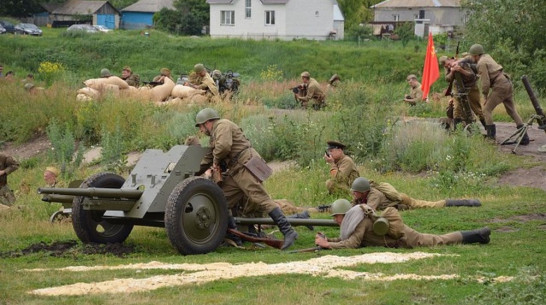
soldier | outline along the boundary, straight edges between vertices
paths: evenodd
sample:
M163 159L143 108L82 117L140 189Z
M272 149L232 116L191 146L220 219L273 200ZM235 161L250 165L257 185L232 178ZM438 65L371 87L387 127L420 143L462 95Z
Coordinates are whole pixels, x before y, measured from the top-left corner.
M201 89L206 91L206 95L211 102L215 102L219 101L219 92L215 82L206 70L203 64L199 64L194 65L195 78L190 77L190 82L187 84L191 87L197 89Z
M492 112L500 103L503 103L508 114L515 122L518 129L523 127L523 122L516 109L513 100L513 88L512 83L508 75L503 72L503 67L496 62L489 54L485 54L483 46L479 44L474 44L469 48L469 53L473 60L477 65L478 74L481 80L481 89L485 99L483 110L486 126L487 137L494 140L496 136L496 127L493 121ZM526 132L521 141L520 145L528 145L530 140Z
M140 78L138 74L133 73L132 69L128 66L124 66L122 70L122 74L121 79L125 80L129 86L139 87L140 83Z
M419 246L431 246L457 244L470 244L475 243L486 244L490 242L490 229L486 227L477 230L454 232L442 235L425 234L420 233L404 224L401 228L400 237L389 236L388 233L384 235L374 232L374 222L369 215L365 211L366 208L371 208L364 205L351 207L350 202L344 199L338 199L332 205L332 216L337 224L340 225L340 238L327 238L322 233L318 233L315 237L315 244L323 248L329 249L356 248L370 246L382 246L392 248L404 247L405 248L411 248Z
M407 76L407 81L411 88L410 93L410 94L405 96L404 101L408 103L413 106L417 104L417 102L421 102L423 98L423 92L421 88L421 84L418 81L416 75L412 74L411 74Z
M167 68L161 68L160 71L160 75L155 76L152 81L152 82L157 83L154 85L162 84L164 83L164 79L167 77L171 79L172 81L171 71Z
M431 208L452 207L461 206L476 207L481 206L480 201L475 199L453 200L455 199L442 200L433 202L429 201L414 199L403 193L399 193L392 185L384 183L377 183L370 181L363 177L359 177L352 182L351 190L353 201L353 205L366 204L375 210L383 210L388 207L394 207L400 210L420 208Z
M351 182L358 178L360 174L353 160L343 152L346 147L346 145L336 141L327 141L328 146L324 156L324 158L330 166L330 174L331 178L326 181L326 187L330 194L335 192L342 191L347 192L350 188Z
M19 168L19 163L12 157L4 153L0 153L0 204L10 206L14 203L16 199L13 192L9 187L7 181L7 176Z
M480 100L480 95L477 83L476 68L474 64L472 64L470 59L465 59L458 61L453 58L448 58L446 55L439 58L440 64L445 68L445 80L451 84L454 98L453 113L455 129L458 124L464 121L468 124L473 121L471 110L477 116L485 129L485 120L482 111ZM456 81L456 73L460 74L464 88L464 92L458 92ZM466 101L470 108L465 111L465 107L462 103ZM466 98L459 95L461 94L466 94Z
M49 166L48 168L47 166L43 174L44 180L45 181L47 186L50 187L55 187L57 183L57 177L59 176L60 172L58 169L52 166Z
M301 73L301 78L303 82L304 93L303 95L301 91L295 94L296 99L300 102L303 108L307 108L309 100L315 100L313 107L316 111L326 106L325 99L325 95L319 84L315 79L310 77L310 73L306 71Z
M102 70L101 68L100 77L103 78L107 78L111 76L112 76L112 75L108 69L104 68Z
M271 217L284 236L284 242L282 249L290 247L298 236L277 204L272 200L259 179L259 175L252 174L255 168L250 161L263 162L258 152L253 149L251 144L242 131L236 124L226 119L221 119L215 109L205 108L196 115L196 126L204 133L210 137L211 152L204 157L201 163L201 172L205 172L205 177L216 177L215 181L219 182L218 175L223 172L222 181L220 185L228 202L229 211L236 206L243 197L256 204ZM236 228L234 219L230 216L229 223L229 228ZM263 166L266 166L264 161Z

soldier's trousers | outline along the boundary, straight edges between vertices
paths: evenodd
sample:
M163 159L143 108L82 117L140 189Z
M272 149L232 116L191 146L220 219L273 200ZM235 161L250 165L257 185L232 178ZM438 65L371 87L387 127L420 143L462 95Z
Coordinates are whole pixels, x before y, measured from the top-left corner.
M13 192L9 187L8 185L4 185L4 186L0 188L0 204L3 204L9 206L13 205L14 202L15 204L16 199Z
M403 193L399 193L402 199L400 203L405 205L409 207L410 209L421 208L436 208L445 207L446 203L446 201L445 200L435 201L429 201L414 199Z
M441 235L427 234L420 233L409 227L405 224L404 231L405 235L401 238L400 243L401 241L403 247L435 246L439 245L443 245L458 244L462 243L463 239L461 232L454 232L446 234Z
M487 125L494 125L492 114L493 110L501 103L503 103L508 114L515 122L517 126L522 125L523 122L516 109L513 100L513 87L511 81L501 74L497 78L494 83L490 93L486 100L483 108L483 112L485 120Z
M271 198L263 186L246 168L242 167L232 176L229 175L225 177L221 187L227 200L228 208L230 210L234 208L244 199L246 199L243 210L243 215L253 215L257 213L268 213L278 206Z
M480 119L485 119L484 117L480 100L480 91L476 85L469 90L468 95L468 100L470 108L475 115ZM457 118L465 120L471 120L473 117L467 118L465 116L464 109L461 104L461 102L457 96L454 100L454 118Z

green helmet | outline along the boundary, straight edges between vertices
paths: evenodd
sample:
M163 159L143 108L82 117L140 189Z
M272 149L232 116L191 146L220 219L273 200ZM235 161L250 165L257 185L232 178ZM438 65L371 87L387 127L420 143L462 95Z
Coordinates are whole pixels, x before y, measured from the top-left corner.
M362 177L357 177L353 182L351 187L351 191L355 191L363 193L370 190L370 184L368 180L366 178Z
M481 55L485 53L483 46L479 44L475 44L471 46L468 53L471 55Z
M203 64L199 63L194 66L194 71L197 73L199 73L205 70L205 68Z
M340 215L344 215L348 212L347 211L351 209L352 205L351 204L348 200L344 199L338 199L332 203L331 208L332 213L331 216Z
M100 73L101 77L108 77L112 76L112 75L108 69L104 68L103 68Z
M210 120L216 119L220 119L220 117L217 111L211 108L206 108L199 111L196 116L196 122L195 127L200 127L198 126Z

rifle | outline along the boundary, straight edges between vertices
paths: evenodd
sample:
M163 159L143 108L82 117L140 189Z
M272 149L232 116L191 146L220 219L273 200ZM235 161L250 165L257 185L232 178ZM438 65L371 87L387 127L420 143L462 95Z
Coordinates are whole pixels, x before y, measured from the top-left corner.
M319 212L327 212L329 209L330 211L331 205L319 205L317 208Z
M300 249L288 251L288 253L301 253L312 252L316 252L325 249L319 246L314 246L316 247Z
M281 249L284 243L284 241L270 238L266 238L254 237L241 232L235 229L228 229L228 232L234 235L239 237L244 240L252 242L262 242L272 247L279 249Z
M445 96L451 96L452 94L452 89L455 78L453 78L450 82L445 94ZM456 49L455 57L453 58L457 59L458 58L460 43L460 41L458 41Z
M546 117L531 87L526 75L525 75L521 77L521 78L525 88L529 96L535 110L537 114L540 118L537 118L537 122L539 126L539 129L543 129L546 133Z
M148 85L155 87L156 86L164 84L162 83L164 82L160 82L152 81L148 82L144 81L143 84Z

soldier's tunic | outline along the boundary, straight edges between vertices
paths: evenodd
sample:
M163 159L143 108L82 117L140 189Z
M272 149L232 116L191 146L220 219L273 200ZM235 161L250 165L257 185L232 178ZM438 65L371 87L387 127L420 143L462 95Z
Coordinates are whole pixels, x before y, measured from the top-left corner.
M138 87L139 87L140 83L140 78L138 74L131 73L126 79L121 78L126 81L129 86Z
M421 88L421 84L417 82L415 87L411 87L410 91L409 98L406 98L405 101L410 103L410 104L414 105L418 102L422 101L423 97L423 92Z
M523 124L523 122L516 110L513 100L513 88L512 83L505 73L503 73L503 67L496 62L489 54L484 54L480 56L477 64L478 74L481 80L481 90L486 99L483 109L483 114L487 125L493 125L492 111L501 103L503 103L508 114L515 122L518 126ZM491 93L489 94L490 89Z
M193 84L197 85L199 90L200 89L204 90L206 91L206 95L208 98L210 102L215 102L219 101L219 91L215 81L213 79L208 72L206 75L202 77L198 75L193 83Z
M303 108L307 107L310 100L315 100L314 105L315 108L319 108L324 106L325 102L325 95L319 84L314 78L310 78L306 89L307 93L305 96L299 96L298 98L300 101Z
M375 210L383 210L388 207L394 207L400 210L408 209L425 208L436 208L445 207L446 203L446 200L434 201L435 202L429 201L414 199L403 193L399 193L401 198L400 202L391 200L383 193L371 185L370 191L365 199L361 200L353 200L353 205L366 204Z
M12 205L16 199L12 191L9 187L7 183L7 176L19 168L19 163L12 157L6 154L0 153L0 170L5 171L5 174L0 176L0 203L8 206Z
M251 214L259 211L268 213L278 206L270 197L261 182L243 165L254 156L259 156L258 152L253 149L250 142L245 136L241 128L229 120L225 119L215 120L212 129L210 139L211 152L206 155L200 164L203 166L208 166L212 164L217 164L225 167L227 170L221 187L227 200L229 210L233 209L243 198L247 198L246 205L243 210L243 214Z
M330 172L334 171L337 173L333 178L326 181L326 186L329 192L332 193L340 191L346 192L350 190L351 185L354 180L360 176L357 168L353 160L349 156L345 155L344 157L330 165Z
M455 232L442 235L426 234L420 233L404 224L403 236L398 239L393 238L387 235L382 236L376 235L373 231L373 221L369 218L365 217L356 227L352 233L348 234L349 237L345 239L337 238L327 238L329 244L332 249L349 248L357 248L369 246L399 247L410 248L421 246L431 246L455 244L462 243L463 239L461 232ZM360 207L352 207L347 213L345 217L348 217L349 213L364 213Z
M484 120L484 118L480 101L480 93L477 84L478 79L468 60L462 60L459 64L464 70L470 72L472 75L466 75L460 72L463 83L465 90L468 94L468 100L470 108L475 115L479 117L480 120ZM468 121L472 119L472 117L466 117L458 94L457 86L454 83L452 90L455 97L454 110L454 118L459 118ZM455 81L454 78L455 78L454 74L450 74L450 69L446 69L446 76L445 78L447 82Z

